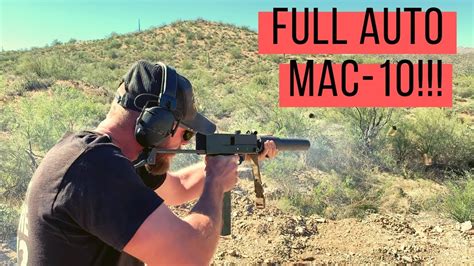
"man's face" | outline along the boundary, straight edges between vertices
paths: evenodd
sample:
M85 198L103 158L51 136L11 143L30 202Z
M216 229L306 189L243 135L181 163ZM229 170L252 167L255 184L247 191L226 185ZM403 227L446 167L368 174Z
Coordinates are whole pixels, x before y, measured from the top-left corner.
M157 154L156 157L155 165L146 165L147 170L151 173L155 175L160 175L165 174L169 169L171 164L172 158L177 154ZM168 149L180 149L182 145L185 145L189 143L189 140L184 140L183 136L187 130L181 127L178 127L173 137L169 136L163 143L159 145L159 148Z

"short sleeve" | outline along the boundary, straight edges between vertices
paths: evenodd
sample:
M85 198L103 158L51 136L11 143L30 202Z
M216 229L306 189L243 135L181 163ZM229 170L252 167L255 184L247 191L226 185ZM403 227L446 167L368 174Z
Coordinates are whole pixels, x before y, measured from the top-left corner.
M116 148L105 146L93 149L82 154L71 166L63 180L64 184L58 200L59 207L64 208L74 221L82 228L111 246L118 250L122 250L146 219L163 201L155 192L143 184L129 160Z

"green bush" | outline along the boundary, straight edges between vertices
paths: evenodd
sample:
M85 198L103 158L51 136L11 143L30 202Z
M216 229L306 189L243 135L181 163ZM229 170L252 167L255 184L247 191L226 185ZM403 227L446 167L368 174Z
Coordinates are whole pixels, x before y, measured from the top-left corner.
M228 50L228 51L234 59L239 59L243 58L243 54L242 53L241 48L237 47L233 47Z
M108 57L112 59L116 59L120 57L120 53L119 50L115 49L112 49L107 51Z
M451 182L448 185L450 192L447 198L444 206L446 211L451 217L460 222L470 221L474 222L474 181L473 174L468 174L468 178L462 182L458 184Z
M100 87L104 87L111 90L116 90L121 79L121 78L126 72L122 69L112 61L105 61L101 63L96 63L84 65L80 66L79 72L82 73L80 79L85 82L92 85Z
M57 39L54 39L51 44L51 46L57 46L62 44L62 42Z
M102 103L93 100L77 90L70 88L54 87L50 93L38 93L29 98L23 98L19 101L8 105L0 110L0 129L6 133L0 140L0 152L2 159L0 163L1 182L0 189L0 194L9 199L22 198L28 182L41 159L45 154L60 138L65 132L86 129L91 127L98 123L105 114L105 107Z
M471 72L469 75L460 75L454 78L453 83L454 87L453 89L453 93L458 96L464 98L472 98L474 95L474 76Z
M295 190L285 190L285 194L278 202L279 207L288 211L296 212L302 215L308 215L317 214L332 219L337 219L349 217L362 217L371 212L377 212L379 203L379 192L375 187L368 192L352 185L350 178L346 178L339 176L333 172L332 174L324 175L314 187L311 194L305 194Z
M16 72L17 74L29 77L33 74L40 78L52 78L58 80L68 80L75 79L77 76L76 69L77 71L77 64L71 60L68 59L60 55L54 55L50 56L21 56L19 63L16 67Z
M19 209L8 205L6 204L0 203L0 224L2 225L0 228L0 240L5 241L10 241L16 234L17 227L18 223L18 219L20 214Z
M110 40L106 45L106 48L110 50L111 49L117 49L121 47L122 46L121 42L115 39Z
M398 162L406 162L410 168L415 169L426 166L436 169L461 171L469 168L473 161L472 154L474 154L474 138L473 133L466 124L463 124L456 116L456 114L448 110L437 108L421 109L412 110L412 114L406 117L404 121L400 123L397 128L397 134L392 138L391 142L394 154Z
M462 98L474 98L474 85L471 85L471 87L458 87L454 89L454 94Z

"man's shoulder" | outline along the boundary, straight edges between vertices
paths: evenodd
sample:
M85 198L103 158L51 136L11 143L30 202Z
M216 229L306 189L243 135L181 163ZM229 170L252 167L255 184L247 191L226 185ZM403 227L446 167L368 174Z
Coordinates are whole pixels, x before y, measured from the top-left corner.
M113 167L117 169L124 167L128 168L132 166L132 163L125 156L122 152L121 149L114 144L109 136L89 131L83 131L66 136L58 145L70 146L75 147L80 147L80 152L76 154L77 158L71 163L75 165L80 164L84 164L86 163L94 167L90 169L100 169ZM64 145L60 143L64 141Z
M82 131L80 132L76 132L74 133L70 132L65 134L58 142L55 146L59 146L76 145L82 146L84 150L88 150L97 147L106 147L119 149L112 142L111 138L107 135L91 131Z
M38 179L37 176L47 176L49 180L52 178L56 179L61 178L67 173L71 166L80 160L96 161L97 164L103 163L107 160L113 160L110 158L117 158L122 159L123 156L120 149L112 143L111 139L106 135L102 135L95 132L87 131L81 131L83 132L71 133L66 133L48 152L36 170L32 180L34 181Z
M111 138L107 135L91 131L83 131L75 133L69 133L65 134L61 140L51 149L49 153L65 155L74 155L78 156L87 153L88 156L99 157L99 158L106 154L121 154L121 150L112 142Z

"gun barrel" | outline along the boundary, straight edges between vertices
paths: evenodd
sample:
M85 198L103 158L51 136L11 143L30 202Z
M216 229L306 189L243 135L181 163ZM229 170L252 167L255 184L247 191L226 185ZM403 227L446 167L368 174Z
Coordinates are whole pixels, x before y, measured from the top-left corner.
M310 147L310 141L305 139L282 138L281 138L270 136L262 136L261 135L259 144L259 149L263 149L263 143L268 140L273 140L275 143L278 150L283 151L291 151L304 150L308 150Z

